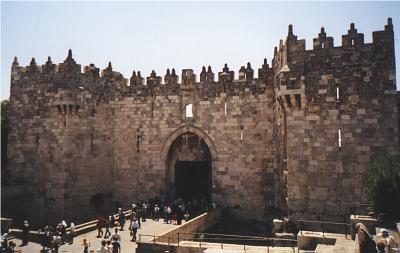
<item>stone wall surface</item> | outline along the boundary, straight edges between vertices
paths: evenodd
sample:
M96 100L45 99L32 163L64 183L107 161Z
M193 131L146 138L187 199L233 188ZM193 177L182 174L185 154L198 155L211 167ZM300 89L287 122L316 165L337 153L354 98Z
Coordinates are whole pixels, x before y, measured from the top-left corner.
M263 218L264 208L274 206L287 210L292 218L329 219L342 219L354 203L362 203L368 200L363 185L366 165L374 153L385 151L393 155L399 155L399 105L395 79L393 26L390 18L383 31L373 32L373 43L364 43L362 34L357 31L352 23L347 35L342 36L342 46L334 47L332 36L327 38L324 28L314 41L312 50L306 50L304 40L298 40L290 24L287 38L275 50L271 68L265 60L256 77L250 63L240 69L238 77L225 65L222 71L215 75L210 67L203 67L198 80L192 69L184 69L180 78L173 69L162 78L153 71L146 79L134 70L129 81L109 66L101 71L92 64L81 73L81 66L74 61L71 50L63 63L53 64L50 59L42 66L37 65L34 58L28 67L20 67L16 58L12 66L9 149L9 167L14 183L25 185L27 189L23 205L31 210L29 216L45 218L75 217L94 214L99 209L110 210L117 205L129 206L132 202L151 197L174 195L174 163L180 159L197 160L203 157L211 161L211 196L220 206L230 208L234 216L242 218ZM199 147L204 144L210 156L198 156L200 148L186 146L175 147L176 140L186 140L188 132L198 136ZM187 117L188 104L192 106L192 117Z

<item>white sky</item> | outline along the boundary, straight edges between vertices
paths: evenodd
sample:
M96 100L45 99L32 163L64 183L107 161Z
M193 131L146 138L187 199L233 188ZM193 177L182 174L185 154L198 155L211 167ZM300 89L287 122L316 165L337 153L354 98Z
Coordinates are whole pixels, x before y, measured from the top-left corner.
M44 64L50 55L54 63L61 63L66 57L68 49L72 49L75 60L83 66L93 63L102 69L111 61L114 69L129 78L133 70L140 70L143 76L148 76L153 68L158 75L164 76L167 68L175 68L179 76L183 68L192 68L198 76L203 65L211 65L214 73L221 71L225 62L236 74L241 65L251 62L253 69L260 68L265 57L271 62L274 48L287 34L287 24L293 24L295 33L299 39L306 38L306 46L309 50L312 45L312 38L316 38L323 25L328 36L334 36L336 46L341 45L341 35L346 34L350 23L354 22L358 31L364 33L366 43L372 42L372 31L383 30L388 17L392 17L395 30L395 40L396 54L399 55L400 2L117 2L7 2L1 1L1 99L9 98L10 70L13 57L17 56L21 66L29 65L31 58L35 56L37 64ZM399 80L399 70L396 78Z

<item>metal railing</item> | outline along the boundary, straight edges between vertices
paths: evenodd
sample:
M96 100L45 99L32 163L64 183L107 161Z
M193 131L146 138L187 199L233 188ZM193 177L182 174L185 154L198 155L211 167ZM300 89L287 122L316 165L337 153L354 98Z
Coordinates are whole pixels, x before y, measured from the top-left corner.
M346 223L334 222L321 221L303 220L298 220L297 222L299 226L299 228L301 235L303 235L303 231L305 227L306 224L312 224L313 226L317 225L321 230L315 232L322 232L323 237L325 237L325 233L336 233L337 231L341 231L345 233L345 238L348 239L347 235L350 235L350 225ZM339 227L339 230L335 229ZM315 230L310 230L313 231Z
M368 215L368 209L374 205L371 203L353 203L350 208L348 215L349 218L350 216L351 215Z
M243 249L246 250L246 247L266 247L267 252L276 247L284 247L291 248L292 252L296 252L297 248L297 240L292 239L270 238L266 237L246 236L223 234L199 233L178 233L176 237L166 236L162 236L143 234L139 234L139 243L167 244L168 246L173 245L180 247L182 242L189 242L196 243L200 248L206 244L208 248L212 243L217 245L222 249L234 245L243 245ZM148 240L144 240L147 236Z

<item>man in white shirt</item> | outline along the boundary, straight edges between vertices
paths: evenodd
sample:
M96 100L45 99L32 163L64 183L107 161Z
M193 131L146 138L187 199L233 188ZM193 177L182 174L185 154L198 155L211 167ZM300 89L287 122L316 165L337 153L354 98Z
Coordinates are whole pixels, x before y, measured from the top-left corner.
M136 238L137 230L139 227L138 223L136 218L133 218L133 220L131 224L131 227L130 228L132 237L131 241L134 242L136 241Z
M121 242L121 237L118 232L118 228L115 228L115 232L111 237L111 238L113 241L117 240L115 241Z

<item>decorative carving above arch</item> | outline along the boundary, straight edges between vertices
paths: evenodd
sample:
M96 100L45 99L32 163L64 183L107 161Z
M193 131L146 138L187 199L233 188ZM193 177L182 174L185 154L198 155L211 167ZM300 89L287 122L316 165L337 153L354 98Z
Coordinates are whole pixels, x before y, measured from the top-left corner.
M217 151L213 142L209 136L204 131L197 127L193 126L184 126L182 127L177 129L169 135L162 149L162 156L164 161L167 161L168 157L168 153L171 146L178 136L179 136L185 133L191 133L195 134L201 138L207 145L210 151L212 160L214 163L217 159Z

